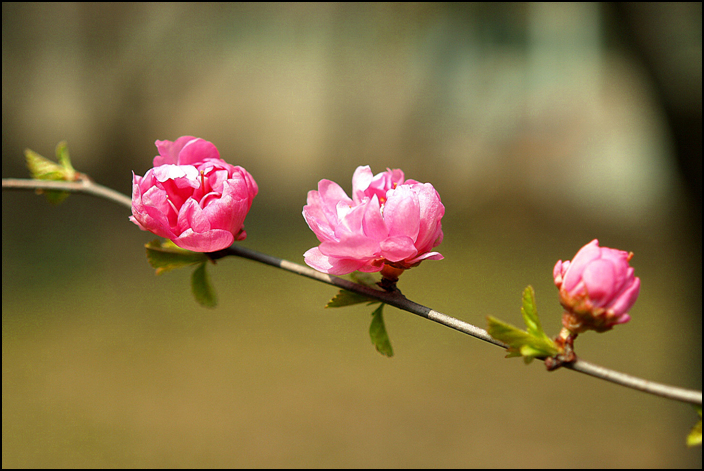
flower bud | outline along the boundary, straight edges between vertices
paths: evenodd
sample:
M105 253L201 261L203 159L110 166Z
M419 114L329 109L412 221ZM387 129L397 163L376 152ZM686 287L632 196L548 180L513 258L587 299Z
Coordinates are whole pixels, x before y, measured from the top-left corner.
M628 312L637 299L640 289L640 279L634 276L634 269L628 264L634 254L606 247L599 247L598 240L595 239L580 249L572 261L558 261L553 270L554 281L559 290L560 302L565 309L563 317L563 326L575 335L590 330L602 332L612 329L614 325L625 323L631 320Z
M154 166L142 177L133 174L132 213L130 220L142 229L171 240L179 247L197 252L211 252L227 248L236 240L242 240L247 237L242 225L258 190L257 184L249 173L241 167L231 165L221 159L217 149L211 142L189 136L184 136L174 141L155 141L160 154L154 158Z
M303 212L304 219L322 243L304 253L305 263L322 272L337 275L349 274L355 271L378 272L387 267L386 273L391 273L396 278L404 270L415 266L425 259L440 260L444 257L432 249L441 243L443 236L441 222L445 209L437 192L431 184L404 179L404 173L400 169L388 170L374 176L368 166L359 166L354 173L352 198L348 197L339 185L329 180L320 180L317 191L310 191Z

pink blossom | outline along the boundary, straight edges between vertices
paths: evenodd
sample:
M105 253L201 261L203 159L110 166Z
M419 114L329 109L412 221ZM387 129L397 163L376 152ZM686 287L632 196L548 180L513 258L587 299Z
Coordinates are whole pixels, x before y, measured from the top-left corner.
M628 312L637 299L640 289L640 279L634 276L634 269L628 264L634 254L606 247L599 247L598 240L595 239L580 249L572 261L558 261L553 270L554 281L559 290L560 302L566 311L563 317L563 326L575 334L590 330L602 332L612 329L614 325L625 323L631 320Z
M171 240L179 247L198 252L213 252L230 246L234 240L242 240L247 237L242 225L258 190L257 184L249 173L241 167L231 165L221 159L217 148L211 143L202 139L184 135L175 141L155 141L159 154L154 159L154 166L142 177L133 174L132 213L130 220L142 229Z
M305 262L310 266L322 272L337 275L347 274L356 271L377 272L385 268L384 274L399 274L404 270L415 266L424 260L440 260L444 258L440 253L432 251L443 239L441 220L445 210L438 193L431 184L404 179L403 171L396 169L373 175L369 166L359 166L352 177L353 190L351 199L338 184L328 180L320 180L317 191L310 191L302 215L321 243L304 254Z

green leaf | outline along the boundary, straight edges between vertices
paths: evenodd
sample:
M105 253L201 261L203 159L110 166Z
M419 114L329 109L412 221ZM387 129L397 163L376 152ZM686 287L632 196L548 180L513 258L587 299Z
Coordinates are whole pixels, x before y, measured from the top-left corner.
M45 158L32 150L26 148L25 153L26 162L31 175L33 179L58 181L74 180L75 172L71 166L70 180L65 167ZM37 190L37 193L44 193L48 202L55 205L59 204L67 198L70 193L65 191L49 190Z
M64 180L64 167L52 161L29 149L25 149L25 156L28 168L33 179L48 180Z
M701 445L702 441L702 410L701 406L694 406L697 411L699 416L699 420L697 424L693 428L688 435L686 443L688 447L691 447Z
M523 356L526 363L530 363L534 357L548 357L556 355L558 351L557 347L553 341L548 336L535 336L514 326L492 317L488 315L488 331L491 336L509 345L508 353L507 357Z
M537 312L537 308L535 299L535 295L533 287L529 285L523 292L523 302L521 310L522 316L527 327L527 332L537 339L554 345L552 339L544 332Z
M209 258L203 253L188 251L177 246L172 242L168 240L162 242L158 238L144 245L146 246L147 257L151 266L156 269L156 274L159 275L167 271L199 263L205 263Z
M377 287L377 280L369 273L361 272L353 272L350 276L353 281L359 284L370 287Z
M145 245L148 259L151 266L156 269L156 274L159 275L167 271L192 265L198 264L191 277L191 285L193 294L197 302L205 307L214 308L217 304L217 297L206 270L206 265L209 259L204 253L194 252L179 247L169 240L162 241L156 239Z
M341 289L336 296L335 296L326 304L326 308L342 307L357 304L368 302L371 305L380 302L360 294L343 289ZM365 286L377 288L376 281L369 273L355 272L351 274L352 281Z
M384 304L382 303L372 314L373 318L369 330L372 343L373 343L377 351L383 355L390 357L393 357L393 350L385 326L383 318L383 310Z
M522 330L509 324L488 315L488 331L491 336L509 345L507 357L523 356L525 362L530 363L535 357L547 357L556 355L558 351L557 347L553 340L544 333L537 312L533 287L529 285L523 292L521 312L528 331Z
M521 347L529 344L532 337L526 332L510 324L504 322L491 316L487 316L489 334L494 338L503 342L509 345L507 358L513 357L522 356ZM532 362L532 357L526 357L526 363Z
M68 150L67 143L66 141L62 141L57 144L56 151L55 149L57 160L63 169L64 175L64 179L68 181L74 181L76 172L71 163Z
M69 155L66 141L62 141L57 144L56 153L58 164L29 149L25 149L25 156L28 168L33 179L57 181L76 181L76 172L71 163ZM68 197L70 193L65 191L49 190L38 190L38 193L44 193L48 201L52 204L59 204Z
M328 308L342 307L357 304L368 302L371 304L378 302L363 295L355 293L354 292L343 289L327 303L325 307Z
M521 312L525 323L526 323L528 333L535 335L543 333L537 313L537 309L535 299L534 289L529 285L523 292Z
M64 201L70 194L70 193L66 191L52 190L37 190L37 193L43 193L49 203L53 205L57 205Z
M206 271L206 262L203 262L195 269L192 275L192 292L197 302L201 305L208 308L213 308L217 306L217 296L211 283L208 275Z

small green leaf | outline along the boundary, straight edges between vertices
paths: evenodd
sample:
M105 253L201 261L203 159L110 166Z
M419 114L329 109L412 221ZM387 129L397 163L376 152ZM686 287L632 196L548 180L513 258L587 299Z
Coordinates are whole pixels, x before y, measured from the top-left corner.
M343 289L341 289L336 296L331 299L325 306L327 308L341 307L368 302L370 305L380 302L360 294ZM351 274L352 281L365 286L377 288L376 281L369 273L355 272Z
M356 271L358 272L353 272L350 276L353 281L359 284L370 287L377 287L377 280L369 273L362 272Z
M384 304L382 303L372 314L373 318L369 329L371 340L378 352L385 356L392 357L393 355L393 350L385 326L383 318L383 308Z
M688 447L700 446L702 442L702 406L694 406L697 411L699 416L699 420L697 424L693 428L688 435L686 443Z
M554 344L552 340L544 331L537 313L537 308L535 298L535 293L533 287L529 285L523 292L523 302L521 310L522 316L527 327L527 332L537 339L539 339L549 344Z
M151 266L156 269L156 274L159 275L167 271L192 265L198 264L192 275L191 280L192 291L195 298L198 303L205 307L214 308L217 304L217 297L206 270L206 265L209 259L204 253L194 252L179 247L169 240L161 241L157 239L145 244L148 260Z
M28 168L33 179L48 180L64 180L63 176L64 168L60 165L52 161L29 149L25 149L25 156Z
M495 318L492 316L487 316L488 326L488 331L491 336L509 345L507 357L508 358L512 357L523 356L521 352L521 347L528 344L532 337L526 332L512 325Z
M526 323L528 333L535 335L543 333L537 313L537 309L535 301L535 296L533 287L529 285L523 292L521 312L525 323Z
M341 307L368 302L371 304L378 302L367 297L366 296L343 289L327 303L325 307L328 308Z
M44 194L48 202L53 205L57 205L64 201L70 194L70 193L66 191L50 190L37 190L37 193Z
M52 161L29 149L25 149L25 154L26 162L31 175L33 179L59 181L71 181L75 180L75 171L69 162L67 168L62 161L62 166ZM44 193L48 202L55 205L60 203L68 197L70 193L65 191L47 190L37 190L37 193ZM68 152L63 141L65 156L66 155L65 159L68 159ZM60 149L57 145L57 154Z
M64 180L73 181L77 178L75 177L76 172L71 163L68 150L67 141L62 141L57 144L55 152L56 154L57 160L61 166L64 174Z
M156 274L159 275L167 271L199 263L204 263L209 259L204 253L194 252L180 248L172 242L168 240L162 242L158 238L146 244L145 244L148 260L151 266L156 269Z
M76 181L76 172L70 161L67 145L66 141L60 141L56 148L56 153L58 164L29 149L25 149L25 156L28 168L33 179L57 181ZM44 193L48 201L52 204L59 204L68 197L70 193L65 191L49 190L38 190L37 193Z
M206 271L206 262L202 262L194 271L192 275L192 292L197 302L204 307L213 308L217 306L217 296L211 283L208 275Z
M537 312L533 287L528 286L523 293L521 312L527 327L527 332L500 320L488 315L488 331L491 336L509 345L507 357L523 356L525 362L530 363L535 357L548 357L556 355L558 351L557 347L553 340L548 337L543 330Z

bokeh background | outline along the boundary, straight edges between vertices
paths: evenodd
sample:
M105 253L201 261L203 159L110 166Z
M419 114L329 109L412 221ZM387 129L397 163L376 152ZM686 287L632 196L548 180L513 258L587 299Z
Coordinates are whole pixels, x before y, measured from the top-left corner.
M701 390L701 145L702 39L701 4L178 4L2 3L2 176L25 177L24 147L52 158L56 142L67 139L75 168L125 194L131 193L131 171L144 175L156 153L153 141L191 134L215 142L226 161L249 169L261 188L246 223L248 247L301 263L303 252L318 242L300 215L307 194L323 178L335 180L349 192L355 167L402 168L408 177L435 184L445 203L443 261L429 261L403 275L399 286L410 299L483 327L488 313L519 325L521 291L532 283L546 331L557 334L561 312L551 274L557 259L569 259L589 240L636 253L632 263L644 286L629 323L605 334L587 333L576 341L582 358L649 379ZM189 269L156 276L145 260L143 244L154 237L128 222L129 211L108 201L76 194L56 208L31 192L2 191L2 466L14 467L701 467L701 448L686 449L684 439L697 417L690 407L563 370L547 374L539 363L527 366L485 343L393 308L386 308L386 323L396 355L390 359L377 354L368 338L371 309L363 305L336 310L323 309L334 288L245 260L223 259L209 269L221 303L215 311L198 307L189 293Z

